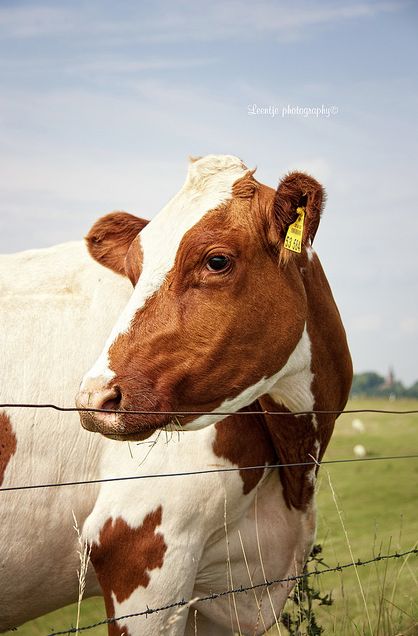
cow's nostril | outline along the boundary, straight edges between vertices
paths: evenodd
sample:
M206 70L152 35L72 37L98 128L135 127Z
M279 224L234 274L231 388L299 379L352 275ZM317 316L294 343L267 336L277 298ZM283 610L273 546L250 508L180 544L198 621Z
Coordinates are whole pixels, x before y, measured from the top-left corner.
M119 410L120 408L122 398L122 394L118 386L114 386L116 387L112 387L112 394L107 396L107 398L102 404L101 409L109 410L110 411Z

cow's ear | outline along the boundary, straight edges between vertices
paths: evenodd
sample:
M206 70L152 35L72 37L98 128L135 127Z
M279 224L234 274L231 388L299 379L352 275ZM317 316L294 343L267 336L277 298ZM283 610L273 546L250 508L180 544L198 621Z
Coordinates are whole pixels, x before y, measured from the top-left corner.
M94 259L102 265L121 275L126 275L125 268L125 259L132 242L142 229L147 225L148 221L124 212L113 212L99 219L93 226L85 238L89 252Z
M302 247L312 245L319 224L326 197L325 191L321 184L308 174L300 172L291 172L280 181L274 200L273 213L273 223L280 246L281 261L287 261L296 250L289 249L292 245L293 239L298 237L298 230L302 230L299 236ZM296 221L301 221L296 226L290 227ZM302 208L302 218L301 212L298 208Z

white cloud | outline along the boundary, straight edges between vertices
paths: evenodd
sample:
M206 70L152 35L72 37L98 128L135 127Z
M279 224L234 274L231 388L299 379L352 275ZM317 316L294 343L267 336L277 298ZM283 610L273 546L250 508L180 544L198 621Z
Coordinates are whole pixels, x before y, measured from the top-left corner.
M0 7L0 30L6 38L11 38L15 37L20 38L41 37L54 34L70 33L78 24L77 12L69 9L47 5L37 7L21 5L12 7Z
M90 37L118 38L122 35L125 41L131 39L160 43L256 38L268 33L279 39L290 39L301 36L307 37L306 28L359 19L367 19L384 12L399 11L405 6L405 2L346 2L338 4L331 2L309 2L293 3L288 0L279 2L268 1L249 3L245 0L237 0L226 3L220 0L209 3L198 2L179 4L161 0L153 5L154 14L146 14L142 3L130 3L124 12L117 11L114 6L104 3L90 3L80 11L80 5L61 7L46 2L43 6L22 5L15 7L4 7L0 9L0 29L6 37L28 38L51 36L55 38L66 34L79 35L88 33Z
M382 326L382 320L380 315L374 314L360 314L351 318L350 323L350 328L352 331L365 332L375 332L379 330Z
M410 335L414 336L414 335L418 334L418 317L414 316L406 316L401 319L399 324L401 332L406 335Z

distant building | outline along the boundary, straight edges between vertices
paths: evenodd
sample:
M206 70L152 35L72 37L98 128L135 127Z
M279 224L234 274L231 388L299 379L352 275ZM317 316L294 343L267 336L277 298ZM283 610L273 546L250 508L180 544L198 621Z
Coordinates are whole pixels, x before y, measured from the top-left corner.
M383 384L378 388L381 390L388 390L393 389L395 385L395 375L394 370L392 366L390 366L388 372L388 373Z

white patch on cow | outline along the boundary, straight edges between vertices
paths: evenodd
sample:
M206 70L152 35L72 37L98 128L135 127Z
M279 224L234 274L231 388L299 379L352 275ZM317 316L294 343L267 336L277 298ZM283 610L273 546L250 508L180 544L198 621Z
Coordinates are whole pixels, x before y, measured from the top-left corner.
M80 385L80 391L88 389L88 382L93 379L100 378L103 380L103 386L117 375L109 367L108 350L114 340L109 338L106 342L105 347L102 352L88 372L84 376Z
M84 378L81 387L83 388L84 381L101 376L110 380L114 375L110 369L108 352L112 344L119 335L128 332L137 311L141 309L149 298L158 291L173 266L180 243L185 234L204 217L206 213L217 208L232 198L232 188L234 183L248 172L248 168L237 157L230 155L210 155L190 163L186 180L182 188L142 231L139 237L143 258L141 276L127 305L113 329L99 358Z
M282 404L291 411L313 410L314 399L311 389L313 375L310 369L311 359L311 345L309 336L305 325L305 327L300 340L284 366L275 374L269 378L265 377L243 391L234 398L227 399L209 415L202 415L184 426L184 430L196 430L222 420L225 416L220 416L219 413L226 412L235 412L247 406L264 394L269 394L277 404Z
M309 261L312 261L314 257L315 253L315 252L312 246L308 245L306 248L306 251L308 258Z

